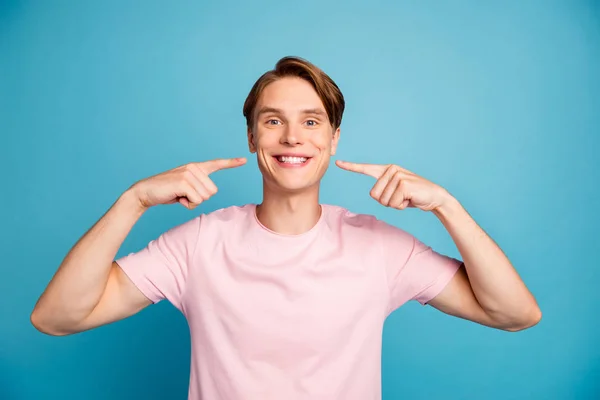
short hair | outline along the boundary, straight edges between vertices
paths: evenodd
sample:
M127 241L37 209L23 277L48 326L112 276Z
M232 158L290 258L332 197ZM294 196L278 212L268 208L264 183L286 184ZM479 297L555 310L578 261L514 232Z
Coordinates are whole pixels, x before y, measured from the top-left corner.
M322 101L332 127L336 130L341 124L345 105L345 101L342 93L338 86L328 75L315 65L299 57L288 56L280 59L276 64L274 69L266 72L256 81L246 99L243 108L243 114L246 119L248 129L254 125L255 113L255 109L259 98L264 89L270 84L282 78L289 77L295 77L303 79L311 84Z

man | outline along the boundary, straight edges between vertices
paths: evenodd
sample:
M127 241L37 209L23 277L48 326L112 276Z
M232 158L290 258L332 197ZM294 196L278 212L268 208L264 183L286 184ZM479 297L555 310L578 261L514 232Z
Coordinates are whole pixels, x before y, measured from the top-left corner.
M464 261L439 254L407 232L372 217L318 202L320 181L337 149L345 100L336 84L321 70L303 59L288 57L278 61L275 70L265 73L254 85L244 105L249 151L256 155L263 178L263 201L259 204L231 207L203 214L165 232L141 251L113 260L136 220L153 205L179 203L192 210L218 192L209 175L218 170L243 166L245 158L215 160L188 164L140 181L131 186L70 251L33 310L30 320L38 330L53 335L66 335L87 330L131 316L151 304L166 298L186 316L191 331L192 353L189 399L377 399L381 397L380 376L381 338L385 317L411 299L430 305L446 313L499 329L515 332L532 326L542 317L535 300L501 250L445 189L399 166L335 162L343 170L370 175L375 181L370 195L383 205L401 210L410 206L434 213L452 237Z

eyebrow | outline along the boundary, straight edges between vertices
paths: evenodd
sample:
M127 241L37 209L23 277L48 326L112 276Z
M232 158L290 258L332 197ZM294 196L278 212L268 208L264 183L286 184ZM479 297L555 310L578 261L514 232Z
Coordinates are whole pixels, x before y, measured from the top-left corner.
M307 114L326 115L326 113L323 109L319 108L314 108L312 109L308 109L302 110L301 114Z
M283 110L277 108L271 107L263 107L258 111L257 116L268 113L283 114ZM308 114L323 115L323 116L327 115L325 111L323 109L319 108L312 108L310 109L305 109L300 112L303 114Z

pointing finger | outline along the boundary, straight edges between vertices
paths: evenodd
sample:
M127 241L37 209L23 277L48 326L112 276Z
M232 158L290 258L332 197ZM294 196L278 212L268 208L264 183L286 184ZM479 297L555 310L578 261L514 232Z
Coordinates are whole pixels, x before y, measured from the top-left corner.
M384 165L370 164L354 163L338 160L337 159L336 165L341 168L349 171L363 174L368 175L378 180L388 168Z
M246 158L242 157L241 158L221 159L217 159L199 163L199 167L207 174L210 174L217 171L222 169L233 168L238 167L246 163Z

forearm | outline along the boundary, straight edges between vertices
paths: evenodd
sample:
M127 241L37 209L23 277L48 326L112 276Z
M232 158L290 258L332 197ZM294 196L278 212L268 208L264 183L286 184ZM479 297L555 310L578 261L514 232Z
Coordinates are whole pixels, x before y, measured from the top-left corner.
M448 201L438 208L434 212L448 231L462 257L473 292L484 311L492 318L503 324L514 325L526 324L530 321L538 319L540 311L534 298L506 256L497 244L485 233L456 199L449 197Z
M36 323L53 327L63 327L73 325L85 319L93 310L100 300L106 286L114 259L120 247L132 228L143 213L143 209L131 188L123 194L97 223L78 241L68 253L37 303L31 317Z

